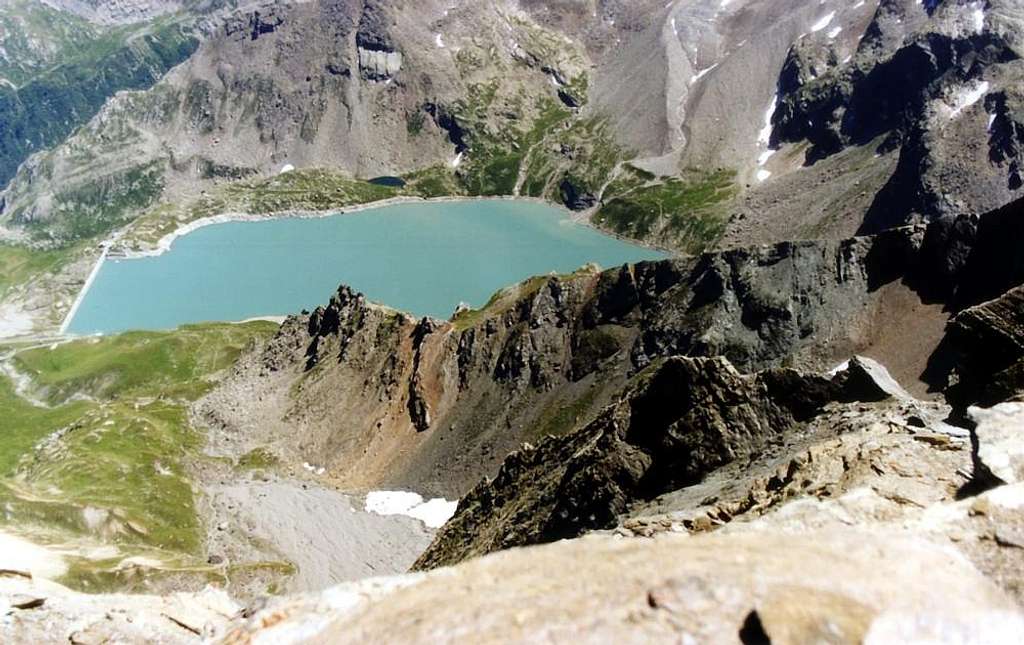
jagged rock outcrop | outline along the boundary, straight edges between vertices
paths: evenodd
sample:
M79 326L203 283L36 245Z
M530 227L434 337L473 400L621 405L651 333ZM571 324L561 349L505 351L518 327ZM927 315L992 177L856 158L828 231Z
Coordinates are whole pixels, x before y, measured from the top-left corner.
M972 404L989 406L1024 393L1024 287L1017 287L998 298L965 310L951 321L944 345L950 351L952 364L950 398L962 407Z
M496 550L575 537L588 530L613 528L630 507L638 502L701 483L708 474L734 461L749 461L833 401L878 401L889 397L864 364L855 361L831 380L786 370L773 370L743 377L724 359L668 358L643 371L619 399L585 427L563 437L553 437L509 455L493 480L485 479L460 500L459 509L414 567L428 569L452 564Z
M905 0L882 1L855 52L840 63L824 43L798 41L791 50L779 80L779 104L772 117L773 142L809 142L806 161L810 165L852 146L873 145L880 154L899 149L896 169L874 197L859 231L866 234L896 225L971 210L977 212L994 208L1013 198L1020 185L1017 135L1005 105L1018 103L1017 90L1021 76L1020 53L1014 41L1000 25L998 9L948 1L931 7ZM984 132L985 124L972 114L988 114L988 133Z

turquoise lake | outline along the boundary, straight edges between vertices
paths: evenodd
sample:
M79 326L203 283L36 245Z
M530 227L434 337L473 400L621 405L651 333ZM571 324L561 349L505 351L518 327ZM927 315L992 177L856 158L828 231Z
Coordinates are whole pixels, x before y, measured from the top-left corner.
M482 307L496 290L534 275L571 272L590 261L607 268L630 262L663 258L664 254L609 237L568 219L561 211L542 204L504 200L410 203L314 219L284 218L253 222L231 222L204 227L176 240L168 253L152 258L106 260L66 331L76 334L113 333L122 331L172 329L182 324L206 321L235 321L255 317L293 314L326 303L340 283L348 284L372 300L413 314L448 319L460 302Z

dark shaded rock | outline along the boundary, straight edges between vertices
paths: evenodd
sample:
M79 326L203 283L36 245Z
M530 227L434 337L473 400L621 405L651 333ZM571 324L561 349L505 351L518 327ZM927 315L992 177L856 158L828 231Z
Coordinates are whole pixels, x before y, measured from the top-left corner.
M971 405L991 406L1024 393L1024 287L1017 287L999 298L968 309L956 316L949 325L945 346L953 356L953 383L947 392L948 399L962 410Z
M562 103L568 107L575 109L581 107L582 101L565 89L560 88L557 92L557 94Z
M424 105L424 110L430 115L437 126L442 130L446 132L450 141L455 147L456 153L462 153L469 149L467 140L469 133L459 124L456 116L446 107L442 105L433 103L428 103Z
M394 43L389 31L391 20L387 13L386 3L379 0L367 0L364 4L356 35L356 43L358 47L368 50L375 51L391 52L395 51Z
M448 565L496 550L575 537L588 530L612 527L632 503L700 482L710 472L726 464L758 453L800 420L814 415L832 400L856 400L863 393L872 401L888 396L866 382L865 374L855 369L831 381L786 370L771 370L751 376L740 375L725 359L675 358L663 359L640 374L624 392L589 425L564 437L553 437L509 455L493 481L484 480L460 500L459 509L414 567L423 570Z
M561 197L564 204L569 208L576 211L581 211L595 206L597 202L597 196L580 185L574 178L566 176L562 181L559 187Z
M258 11L254 11L249 20L250 35L250 39L254 41L263 35L273 33L278 27L284 23L283 18L275 13L271 13L270 15L262 14Z
M428 430L431 424L430 408L424 390L423 380L420 371L424 341L426 337L437 330L438 326L436 322L428 318L423 318L415 328L412 333L413 364L412 375L409 385L408 409L410 417L415 428L421 432Z

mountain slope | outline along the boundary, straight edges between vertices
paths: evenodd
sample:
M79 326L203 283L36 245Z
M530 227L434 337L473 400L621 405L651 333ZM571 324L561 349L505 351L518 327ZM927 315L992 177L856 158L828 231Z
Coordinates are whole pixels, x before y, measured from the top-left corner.
M200 35L185 17L163 19L153 23L122 27L104 27L91 24L76 16L56 11L35 0L18 0L0 8L0 32L4 36L0 64L0 158L0 183L6 184L14 175L19 165L33 153L61 143L78 127L96 115L105 102L119 91L148 89L167 71L190 56L196 49Z
M463 4L320 0L239 9L182 67L151 91L117 97L88 126L64 144L25 163L5 193L4 221L16 227L30 225L58 242L119 227L160 202L194 198L213 184L274 175L285 166L330 168L352 176L403 175L429 168L468 194L522 194L561 202L615 233L687 250L804 238L838 238L961 212L985 212L1017 195L1020 8L1001 0L981 6L949 0L927 5L907 0L885 0L877 5L804 0L671 3L602 3L594 10L575 3ZM109 192L124 198L102 212L97 206ZM90 223L76 228L65 223L76 218Z

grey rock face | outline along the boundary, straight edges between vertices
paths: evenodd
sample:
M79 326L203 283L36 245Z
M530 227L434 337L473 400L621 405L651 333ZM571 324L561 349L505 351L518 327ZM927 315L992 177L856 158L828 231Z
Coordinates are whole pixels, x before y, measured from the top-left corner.
M385 81L393 77L402 69L403 54L397 51L388 26L394 21L389 17L386 3L375 0L370 0L364 4L356 37L359 65L362 77L367 80L378 81Z
M386 80L396 75L402 69L402 56L400 52L377 50L371 50L360 47L358 51L359 65L363 78L378 81Z
M974 478L990 485L1016 484L1024 481L1024 403L1003 403L990 408L971 408L969 414L977 424L975 431L977 445L974 461L975 471Z

